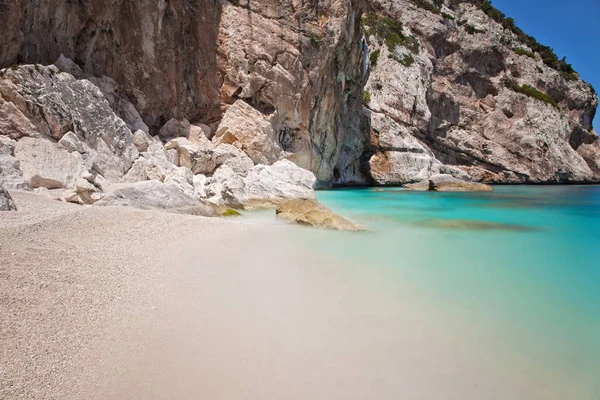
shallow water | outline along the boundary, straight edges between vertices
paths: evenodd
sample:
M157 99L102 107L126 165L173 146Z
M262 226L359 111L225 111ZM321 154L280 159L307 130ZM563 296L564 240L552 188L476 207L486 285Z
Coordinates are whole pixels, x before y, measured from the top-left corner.
M370 232L358 234L304 230L302 240L313 252L347 263L350 272L359 275L366 269L379 271L380 281L371 281L372 285L392 285L397 301L412 302L416 308L425 310L424 321L465 345L474 356L496 366L501 371L519 376L534 385L548 385L557 398L566 395L574 399L600 399L600 186L499 186L491 193L417 193L391 189L381 192L370 189L349 189L318 192L318 199L335 211L368 228Z

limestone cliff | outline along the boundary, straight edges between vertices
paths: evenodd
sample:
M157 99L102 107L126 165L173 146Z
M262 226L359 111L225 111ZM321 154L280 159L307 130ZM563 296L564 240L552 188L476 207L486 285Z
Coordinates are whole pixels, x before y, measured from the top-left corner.
M339 158L343 141L351 141L360 136L359 127L362 91L366 75L365 54L359 22L361 13L358 2L350 0L307 2L297 0L236 2L206 0L78 1L17 0L0 4L0 68L20 63L52 65L62 54L76 62L86 77L108 77L118 84L117 96L134 106L154 134L171 118L207 124L215 129L225 109L237 99L243 99L270 118L282 147L297 164L316 173L320 185L329 185L338 159L341 169L351 169L356 155L351 151ZM127 120L122 110L115 106L118 115ZM362 142L354 146L359 153Z
M594 91L565 63L491 11L487 0L366 0L276 1L178 0L102 1L16 0L0 3L0 182L8 188L45 188L77 202L92 203L103 197L109 185L153 179L174 184L191 196L211 197L223 203L241 193L267 164L273 177L285 175L276 171L297 171L279 160L288 159L316 175L315 186L376 183L392 185L423 181L440 174L484 182L557 183L600 181L600 148L591 124L599 101ZM290 184L304 188L308 179L291 179Z
M366 102L372 123L370 169L373 180L380 184L403 184L445 171L459 177L469 174L474 180L489 182L540 183L600 182L600 149L597 135L592 128L592 122L599 100L592 87L584 82L564 61L557 61L548 49L526 36L485 1L441 1L371 0L372 10L362 19L370 49L371 71L366 88ZM532 42L537 48L528 47Z

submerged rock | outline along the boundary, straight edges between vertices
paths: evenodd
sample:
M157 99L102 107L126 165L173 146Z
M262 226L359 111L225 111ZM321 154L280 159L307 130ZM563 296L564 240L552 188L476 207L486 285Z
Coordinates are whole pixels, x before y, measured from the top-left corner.
M313 200L293 200L282 203L278 206L276 210L277 217L297 224L320 228L335 230L352 231L361 231L366 230L359 226L335 213L325 206Z
M0 186L0 211L16 211L17 209L15 204L10 194L4 187Z
M410 191L427 191L450 192L487 192L492 191L492 187L481 183L474 182L470 182L455 178L450 175L439 174L418 183L405 185L404 188Z
M525 232L532 232L539 231L539 229L532 227L520 225L499 223L488 221L467 220L453 219L448 220L442 219L436 220L429 220L416 223L416 225L434 228L450 229L455 230L467 230L490 231L502 231Z
M241 213L233 209L229 208L222 212L221 211L221 216L226 217L238 217L242 215Z

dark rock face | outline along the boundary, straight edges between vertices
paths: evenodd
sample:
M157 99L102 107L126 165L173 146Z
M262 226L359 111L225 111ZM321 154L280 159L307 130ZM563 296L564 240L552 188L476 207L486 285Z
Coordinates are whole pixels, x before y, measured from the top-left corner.
M62 54L75 61L86 77L108 77L118 84L120 94L137 109L154 135L171 118L215 125L220 121L223 109L242 98L265 115L273 115L272 123L282 145L298 165L314 171L321 186L330 184L336 164L345 173L338 180L365 180L352 165L361 148L355 139L361 135L359 124L343 124L347 120L360 119L362 90L366 76L365 53L359 21L359 1L338 0L321 3L305 2L301 4L288 0L272 3L259 1L244 3L211 0L137 1L110 1L17 0L0 6L3 19L0 29L0 68L19 63L48 65L55 62ZM118 115L130 124L122 109L111 102Z
M52 65L62 54L72 59L87 73L96 76L106 75L116 80L150 126L158 128L171 117L193 119L201 117L216 119L219 114L219 79L217 73L216 48L220 9L213 0L137 1L74 1L52 0L17 0L2 3L0 33L4 43L0 47L0 68L17 63Z

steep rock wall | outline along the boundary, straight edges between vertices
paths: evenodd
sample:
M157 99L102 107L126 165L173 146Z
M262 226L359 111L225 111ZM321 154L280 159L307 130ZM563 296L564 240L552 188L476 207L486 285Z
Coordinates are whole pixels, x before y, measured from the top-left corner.
M363 45L360 27L360 11L355 2L342 0L319 2L284 2L274 4L267 2L250 2L246 4L223 3L218 47L219 67L223 81L220 95L226 104L242 98L270 117L282 149L291 154L288 158L300 166L313 171L317 177L319 186L329 186L334 176L340 181L365 181L359 170L352 168L355 158L354 153L346 157L347 152L362 151L363 145L353 147L354 138L363 136L359 124L345 122L362 117L361 97L367 71L364 62L367 50Z
M14 0L3 5L0 33L4 43L0 46L0 68L19 63L52 65L62 54L72 59L87 73L94 76L106 75L115 80L140 112L147 125L158 128L171 117L194 119L201 117L217 118L219 110L216 59L216 46L220 8L211 0L176 0L167 2L162 0L115 1Z
M351 166L362 145L354 139L362 136L357 124L343 122L361 117L362 88L366 79L365 53L360 26L360 2L348 0L309 2L295 0L239 2L206 0L76 1L18 0L0 4L0 38L0 68L20 63L51 65L62 54L75 61L87 77L108 77L116 82L127 101L131 102L154 134L172 117L210 124L214 131L225 109L237 99L243 99L270 118L283 148L297 164L316 173L320 187L330 185L337 163L343 174L335 172L339 180L365 181L358 169Z
M415 6L415 2L401 0L371 0L372 11L364 21L371 52L371 73L366 89L370 97L367 108L396 123L395 136L412 135L454 174L467 173L475 180L503 183L556 183L600 181L598 166L600 151L598 138L591 125L599 100L593 89L575 74L565 74L549 67L511 31L489 17L475 5L458 1L448 2L436 1L442 7L435 12ZM391 134L379 120L373 120L371 143L373 155L370 164L374 181L381 184L398 184L419 180L424 174L434 175L438 168L429 155L413 151L411 146L390 147L381 145L377 138ZM412 176L397 172L425 158ZM400 36L400 40L391 34L395 29ZM410 160L401 164L400 159Z

